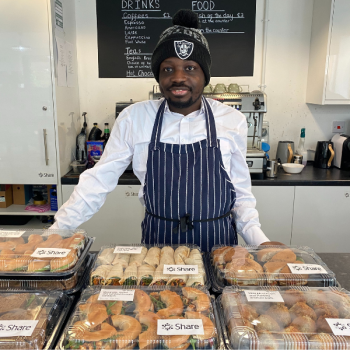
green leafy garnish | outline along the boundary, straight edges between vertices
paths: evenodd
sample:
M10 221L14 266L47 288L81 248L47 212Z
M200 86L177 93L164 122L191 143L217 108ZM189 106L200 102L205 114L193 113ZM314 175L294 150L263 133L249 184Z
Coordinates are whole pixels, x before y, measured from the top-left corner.
M28 266L24 266L22 267L20 267L13 270L15 271L25 271L27 267Z
M125 307L122 307L121 311L121 315L125 315Z
M31 296L27 302L26 307L27 308L31 305L34 300L35 300L36 296L34 293L32 296L31 294Z
M299 262L305 263L304 259L302 257L298 257L297 256L296 261L301 261Z
M79 349L80 344L74 341L68 341L70 342L66 345L65 346L64 348L67 349Z
M152 296L150 295L151 300L155 306L156 306L157 310L166 308L166 306L162 301L158 300Z
M113 302L108 304L107 310L107 314L110 315L112 314L111 307L117 303L117 301L115 301Z
M190 344L191 344L193 349L195 350L196 349L195 345L197 341L194 339L193 338L191 335L190 340Z
M147 331L148 327L147 325L143 324L142 323L142 328L141 332L143 332Z
M152 276L150 276L142 278L142 285L145 286L150 286L148 285L152 282L153 278Z

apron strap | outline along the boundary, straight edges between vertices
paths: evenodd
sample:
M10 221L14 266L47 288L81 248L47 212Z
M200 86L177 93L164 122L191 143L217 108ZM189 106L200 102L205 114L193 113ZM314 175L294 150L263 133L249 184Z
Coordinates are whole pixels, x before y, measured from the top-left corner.
M213 113L209 103L203 95L202 98L202 102L204 107L206 120L207 134L207 138L209 147L218 147L217 136L215 122ZM159 149L159 145L162 127L163 117L166 104L166 100L164 99L159 108L156 117L152 133L151 141L150 143L151 149L155 150Z

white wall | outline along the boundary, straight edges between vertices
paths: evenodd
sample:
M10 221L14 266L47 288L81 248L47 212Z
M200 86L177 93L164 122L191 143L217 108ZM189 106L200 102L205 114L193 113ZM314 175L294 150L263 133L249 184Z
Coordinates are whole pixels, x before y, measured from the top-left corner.
M346 132L350 132L350 106L318 106L305 103L312 16L313 0L269 0L266 73L266 91L268 99L268 112L266 118L270 123L270 132L271 156L274 158L278 140L294 140L297 144L301 127L306 127L306 147L314 149L318 140L326 140L332 137L331 128L332 120L347 120ZM106 121L113 125L115 102L120 101L127 101L131 98L135 101L147 99L155 80L151 79L98 79L97 30L95 0L75 0L76 8L77 41L78 68L80 103L80 110L88 112L88 124L90 128L93 122L97 122L102 126ZM212 78L211 83L215 84L221 82L228 84L232 82L249 85L251 90L259 89L261 73L262 55L262 38L263 0L257 0L257 5L255 67L253 77L244 77Z

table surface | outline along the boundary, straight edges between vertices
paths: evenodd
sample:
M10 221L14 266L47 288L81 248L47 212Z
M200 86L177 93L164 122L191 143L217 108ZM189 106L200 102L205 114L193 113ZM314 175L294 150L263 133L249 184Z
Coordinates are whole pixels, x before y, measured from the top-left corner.
M311 162L309 163L300 174L286 174L283 169L279 169L278 175L276 178L252 179L252 185L255 186L350 186L350 170L341 170L337 168L327 169L314 168ZM121 185L140 185L140 181L138 179L132 172L126 172L120 176L118 184ZM61 183L64 185L76 185L79 180L79 175L71 171L61 178Z

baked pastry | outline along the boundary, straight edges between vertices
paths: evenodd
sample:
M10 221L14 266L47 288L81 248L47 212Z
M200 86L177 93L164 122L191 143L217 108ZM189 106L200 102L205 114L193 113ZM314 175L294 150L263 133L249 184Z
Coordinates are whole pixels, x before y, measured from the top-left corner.
M256 320L259 316L255 308L248 304L242 304L241 306L240 315L245 319L249 321L251 321Z
M334 317L322 316L318 318L316 323L317 331L317 332L322 333L333 333L331 328L326 320L326 318L332 318Z
M281 329L277 322L270 316L265 314L263 314L258 317L255 323L255 328L257 332L264 331L276 332L281 330L279 329Z
M303 292L298 290L291 289L284 292L283 297L285 304L288 307L286 308L291 308L292 306L298 302L306 302L306 300Z
M314 335L309 338L309 349L312 350L327 350L334 349L335 347L333 338L328 334L323 333L319 333L319 334Z
M234 259L226 265L226 274L225 279L232 284L245 285L259 285L259 273L263 273L263 269L260 264L251 259Z
M276 338L275 337L271 332L267 331L262 331L258 333L259 339L259 350L277 350L280 348Z
M272 317L279 325L279 326L283 328L288 326L291 322L291 317L288 311L288 308L286 307L281 303L276 303L276 304L272 306L266 311L266 315L268 315Z
M339 318L339 311L333 306L329 304L321 304L323 305L318 305L314 310L318 319L320 317L323 316L329 318Z
M298 316L300 317L296 317L290 325L298 329L299 329L300 332L305 333L315 333L316 331L316 324L314 320L313 320L308 316Z
M305 303L301 302L297 302L296 304L291 307L289 311L292 319L293 320L298 317L302 316L306 316L310 317L313 321L316 321L317 317L315 311L311 308Z

